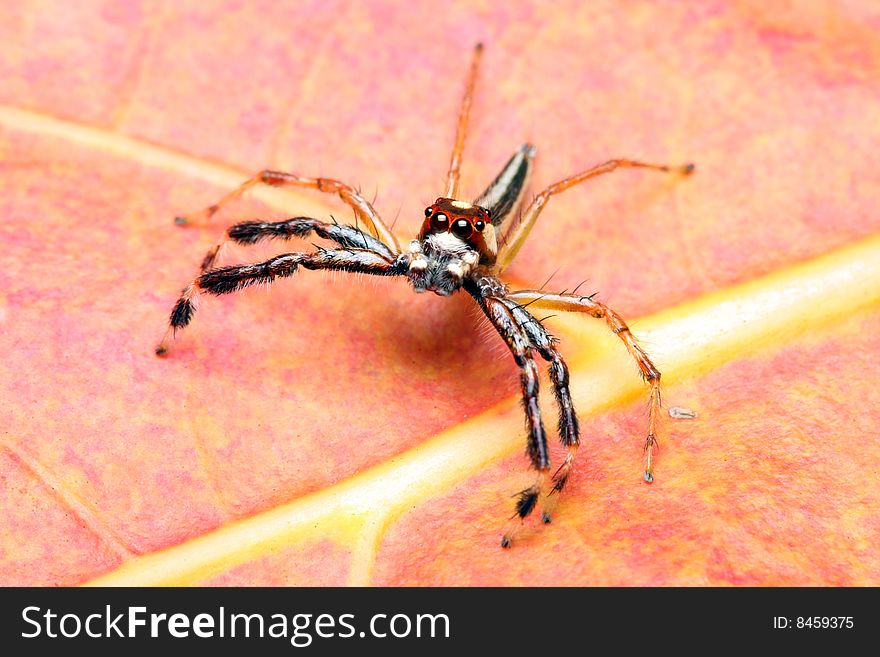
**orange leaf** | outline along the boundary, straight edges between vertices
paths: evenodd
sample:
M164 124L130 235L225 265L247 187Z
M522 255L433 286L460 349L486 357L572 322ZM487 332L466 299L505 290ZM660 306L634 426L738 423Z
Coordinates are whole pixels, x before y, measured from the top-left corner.
M278 7L279 3L184 8L112 3L49 11L35 3L0 9L0 154L4 167L0 307L4 428L0 452L0 584L139 583L322 584L877 584L880 495L874 482L878 393L870 381L880 319L880 222L873 210L878 193L878 13L868 4L812 3L810 11L769 9L755 2L657 6L653 3L483 6L460 2L443 10L375 3ZM570 289L582 279L627 318L664 373L666 404L694 408L698 419L665 423L653 486L639 482L645 391L621 345L591 318L551 318L570 363L585 436L575 473L551 525L527 531L510 552L497 548L499 529L512 510L510 495L529 483L515 368L498 337L488 335L469 299L414 296L404 283L311 274L205 303L166 361L151 354L172 303L223 226L237 219L308 214L348 221L351 212L324 196L259 192L204 230L175 228L171 217L210 203L263 166L336 177L378 193L376 205L406 239L418 228L423 206L441 193L470 46L480 39L488 44L465 157L463 192L475 195L522 140L540 146L534 189L613 156L698 164L697 176L683 182L644 172L618 172L553 199L509 274L515 283L535 287L561 266L551 285ZM240 249L228 261L259 259L267 250Z

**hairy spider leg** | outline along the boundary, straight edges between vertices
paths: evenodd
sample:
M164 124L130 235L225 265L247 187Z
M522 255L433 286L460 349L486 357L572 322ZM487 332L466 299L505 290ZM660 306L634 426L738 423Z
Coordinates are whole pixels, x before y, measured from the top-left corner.
M498 300L490 298L486 300L484 309L495 327L507 344L520 371L520 380L527 431L527 451L533 467L539 472L535 481L530 487L517 492L514 514L502 532L501 546L507 548L521 529L523 521L530 515L545 492L547 477L550 467L550 458L546 435L539 405L539 376L537 366L532 356L528 341L508 308Z
M606 324L623 342L631 356L636 362L643 377L650 386L648 431L645 443L644 479L649 483L653 481L653 451L657 444L656 433L661 401L660 386L661 374L642 347L637 343L625 321L614 311L604 304L594 300L590 297L564 294L549 294L534 290L523 290L510 293L507 297L532 308L546 310L557 310L586 313L597 319L604 319ZM570 470L574 455L573 450L554 477L554 481L563 485Z
M497 259L495 273L499 274L507 268L522 247L541 212L551 197L592 178L614 171L619 168L642 168L683 175L688 175L694 171L694 164L687 164L679 166L659 165L624 159L614 159L557 182L543 190L533 201L523 214L522 219L515 229L508 233Z
M331 194L337 194L365 223L368 232L374 233L376 237L390 248L395 254L400 252L400 246L395 236L385 224L370 203L356 190L350 186L337 180L326 178L309 178L279 171L263 170L228 194L216 203L198 212L177 218L177 224L205 223L224 206L241 196L252 187L262 184L277 187L295 187L312 189Z
M456 136L448 173L448 180L445 198L457 199L459 192L460 170L471 105L483 47L482 43L478 43L474 49L473 58L464 96L460 108L457 125Z
M232 293L255 284L268 284L279 278L291 276L301 267L311 270L331 270L370 274L380 276L393 276L404 275L408 268L408 259L405 255L395 258L367 249L348 248L344 249L320 249L316 252L282 254L260 263L223 267L204 272L195 278L184 290L171 312L168 331L156 350L158 356L166 354L168 341L191 322L195 311L195 303L202 293L217 295Z
M531 352L536 349L551 360L561 362L557 354L551 354L552 340L537 320L529 315L518 303L512 303L503 298L485 294L478 283L469 282L465 287L478 303L510 350L520 371L520 379L527 433L527 451L533 467L539 472L534 484L518 493L514 515L503 531L501 547L510 547L513 539L522 527L522 522L537 506L539 499L548 497L548 475L551 463L545 430L539 405L539 378L537 366ZM553 379L561 409L567 406L571 413L564 413L566 420L560 419L560 426L567 423L561 434L577 440L577 422L567 385L567 370L563 362L559 377ZM495 280L495 289L503 289L503 285ZM535 343L542 345L536 348ZM549 516L545 513L545 521Z
M356 227L345 224L323 222L309 217L297 217L286 220L273 222L247 221L231 226L205 256L201 264L201 272L214 268L225 244L232 242L243 245L249 245L272 239L288 240L295 237L303 238L313 233L322 238L330 240L340 246L366 249L394 258L396 254L380 240Z
M555 345L555 340L541 323L519 302L504 296L502 301L508 308L534 349L549 363L549 372L559 413L558 424L558 434L562 445L568 449L566 460L553 477L551 489L542 496L542 520L546 523L551 522L551 513L568 478L572 462L579 443L580 429L569 386L570 380L567 365Z
M242 222L231 227L224 233L224 237L207 253L201 264L201 274L213 268L219 252L219 247L229 241L247 245L256 243L265 239L289 239L293 237L303 238L312 232L341 246L368 250L393 260L395 256L388 246L360 229L346 224L328 223L306 217L297 217L288 220L275 222L260 222L254 221ZM165 355L175 334L188 323L187 316L191 317L194 310L192 302L196 292L190 284L184 291L171 315L169 326L162 340L155 349L157 355Z

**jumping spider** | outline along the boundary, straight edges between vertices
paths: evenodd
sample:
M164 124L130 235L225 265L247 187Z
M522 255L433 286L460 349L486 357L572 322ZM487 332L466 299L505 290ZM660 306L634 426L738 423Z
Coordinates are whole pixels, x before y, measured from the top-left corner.
M579 440L579 425L569 389L569 371L553 340L531 311L548 310L582 312L603 320L623 342L650 386L648 430L645 445L644 480L652 482L652 452L656 444L655 431L660 405L660 373L636 341L621 316L592 296L527 290L513 292L498 278L518 253L550 197L587 180L623 167L642 168L687 175L694 170L691 164L673 167L621 159L611 160L553 184L541 192L523 212L519 224L502 233L502 223L517 210L533 165L536 149L528 143L520 147L489 186L473 203L458 199L461 158L482 46L476 46L460 112L445 194L428 207L417 239L412 240L405 251L368 201L355 188L333 179L305 177L271 170L262 171L215 204L193 215L176 219L178 224L206 221L222 207L256 185L309 188L337 195L352 208L363 227L299 217L277 222L243 222L232 226L204 257L199 275L187 286L171 312L169 327L155 354L164 356L175 333L189 324L195 311L194 300L202 293L220 295L292 275L300 268L407 277L416 292L430 291L446 297L462 289L472 296L509 348L519 369L528 436L528 455L538 475L534 484L517 494L516 510L500 543L507 548L517 528L542 500L544 522L549 522L549 496L562 491L570 475ZM267 239L303 238L313 233L337 245L312 252L286 253L256 264L215 267L222 246L230 241L248 246ZM558 433L568 455L552 477L546 434L538 403L539 375L533 351L547 361L559 411Z

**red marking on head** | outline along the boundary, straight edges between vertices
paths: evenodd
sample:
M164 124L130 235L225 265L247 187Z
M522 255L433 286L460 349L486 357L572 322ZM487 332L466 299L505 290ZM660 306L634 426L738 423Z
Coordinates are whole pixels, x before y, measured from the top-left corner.
M439 198L424 211L426 216L419 236L422 240L426 235L444 232L450 232L475 248L481 255L483 261L492 262L495 258L495 239L489 211L482 207L447 198Z

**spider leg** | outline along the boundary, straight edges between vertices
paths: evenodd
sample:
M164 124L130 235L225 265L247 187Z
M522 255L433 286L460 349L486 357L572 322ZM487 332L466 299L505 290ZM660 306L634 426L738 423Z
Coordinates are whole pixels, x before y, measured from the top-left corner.
M637 343L625 321L613 310L604 304L593 299L589 296L583 296L560 294L548 294L534 290L524 290L511 293L506 297L533 308L580 312L586 313L595 318L604 319L607 326L621 339L629 353L636 362L643 377L650 385L648 430L645 445L644 479L649 483L653 481L653 451L657 444L656 433L661 404L660 385L661 374L642 347ZM560 473L557 473L556 480L559 481Z
M518 493L515 512L511 520L516 522L508 525L504 532L501 543L502 547L509 547L513 537L526 517L534 510L541 495L545 492L547 476L550 468L550 458L545 431L539 406L539 376L537 367L531 354L532 346L530 340L516 319L509 306L500 298L484 295L474 284L467 284L466 288L476 300L510 350L520 371L520 379L528 436L527 449L532 465L538 472L538 476L534 484Z
M694 171L694 164L678 166L659 165L624 159L614 159L555 183L542 191L525 211L519 225L508 235L504 246L498 254L496 266L496 273L501 273L512 261L522 247L542 210L552 196L595 177L614 171L619 168L642 168L665 172L688 175Z
M459 193L460 170L470 111L478 71L483 48L482 44L478 43L474 49L473 58L464 96L460 108L456 133L456 137L449 167L446 197L456 199Z
M320 237L332 241L342 247L360 248L376 252L393 259L397 255L381 241L356 227L345 224L328 223L307 217L296 217L284 221L272 222L246 221L231 226L207 253L201 264L201 271L204 272L215 267L216 261L224 246L231 241L245 246L271 239L280 239L287 240L295 237L304 238L313 232Z
M309 178L279 171L263 170L248 180L214 204L198 212L175 219L178 224L205 223L224 206L243 195L246 191L260 184L278 187L295 187L312 189L331 194L336 194L348 205L353 208L356 213L367 225L368 232L373 232L377 238L396 252L400 251L399 245L394 235L386 226L368 200L352 187L337 180L326 178Z
M196 277L184 290L171 312L167 331L162 341L156 348L156 355L161 356L166 353L171 339L191 322L195 311L195 303L202 293L217 295L232 293L255 284L270 283L276 279L291 276L301 267L311 270L334 270L385 276L403 275L408 269L408 259L404 256L394 259L368 249L347 249L323 249L310 253L292 253L282 254L260 263L222 267L205 272Z
M545 523L551 522L551 512L557 501L560 493L566 484L579 443L579 423L569 388L569 372L566 364L556 347L554 339L537 319L518 301L506 297L501 300L510 310L512 315L528 338L533 348L537 350L544 359L550 363L549 371L559 412L558 432L562 445L568 449L568 453L563 463L557 470L552 479L552 488L542 501L543 507L542 518ZM550 497L556 492L557 497Z

